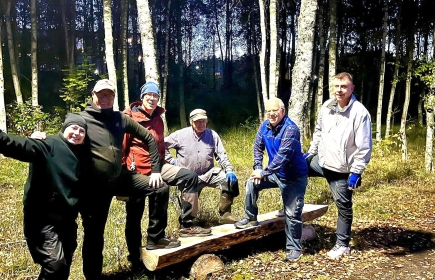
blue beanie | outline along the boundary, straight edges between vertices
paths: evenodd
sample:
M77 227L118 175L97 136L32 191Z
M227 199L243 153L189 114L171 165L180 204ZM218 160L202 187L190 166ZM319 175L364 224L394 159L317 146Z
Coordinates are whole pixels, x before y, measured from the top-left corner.
M143 98L143 96L150 92L155 93L159 96L160 99L160 93L157 84L153 82L147 82L147 83L143 85L140 89L141 90L140 97L141 101Z

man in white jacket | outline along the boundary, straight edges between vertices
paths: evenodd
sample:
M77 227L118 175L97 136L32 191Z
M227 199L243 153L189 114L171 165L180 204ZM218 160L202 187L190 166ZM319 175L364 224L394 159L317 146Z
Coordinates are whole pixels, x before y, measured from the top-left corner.
M354 86L352 76L348 73L344 72L336 75L333 82L334 97L324 103L319 113L310 147L305 157L309 166L309 176L320 176L325 177L329 184L338 210L338 217L336 234L337 238L335 246L327 254L329 258L336 259L350 252L351 225L353 220L352 199L352 191L361 185L361 176L370 160L372 148L371 118L369 112L353 95Z

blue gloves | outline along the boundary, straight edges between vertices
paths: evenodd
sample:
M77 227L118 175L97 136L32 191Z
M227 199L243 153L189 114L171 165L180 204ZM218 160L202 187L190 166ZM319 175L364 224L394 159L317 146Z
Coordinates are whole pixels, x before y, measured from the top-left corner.
M226 174L226 179L230 185L235 184L237 181L238 183L238 180L236 176L232 171L228 171Z
M171 164L175 166L177 166L177 163L175 159Z
M306 161L308 166L310 166L310 164L314 156L314 154L306 153L303 155Z
M347 181L349 191L357 188L360 186L361 186L361 174L351 173L350 174Z

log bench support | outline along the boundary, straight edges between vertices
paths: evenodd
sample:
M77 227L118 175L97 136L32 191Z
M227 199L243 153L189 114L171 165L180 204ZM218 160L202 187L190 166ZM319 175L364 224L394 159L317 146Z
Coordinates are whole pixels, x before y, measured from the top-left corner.
M224 248L250 240L255 239L277 232L283 231L285 226L285 217L277 217L277 211L273 211L262 215L258 215L259 226L243 229L236 229L233 224L228 224L212 227L212 235L204 237L194 237L178 238L181 242L181 246L176 248L169 249L147 250L143 246L141 253L142 260L148 270L153 271L191 258L200 254L214 252ZM304 222L313 220L323 215L327 212L328 206L326 205L305 204L303 210L302 218Z

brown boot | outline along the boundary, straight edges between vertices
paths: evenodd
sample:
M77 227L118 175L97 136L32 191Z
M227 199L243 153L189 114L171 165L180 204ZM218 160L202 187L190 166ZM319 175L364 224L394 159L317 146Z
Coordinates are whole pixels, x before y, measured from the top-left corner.
M220 221L221 224L232 224L236 223L239 219L232 214L231 211L231 206L233 203L233 197L226 193L222 193L221 195L219 208L219 212L221 216Z

